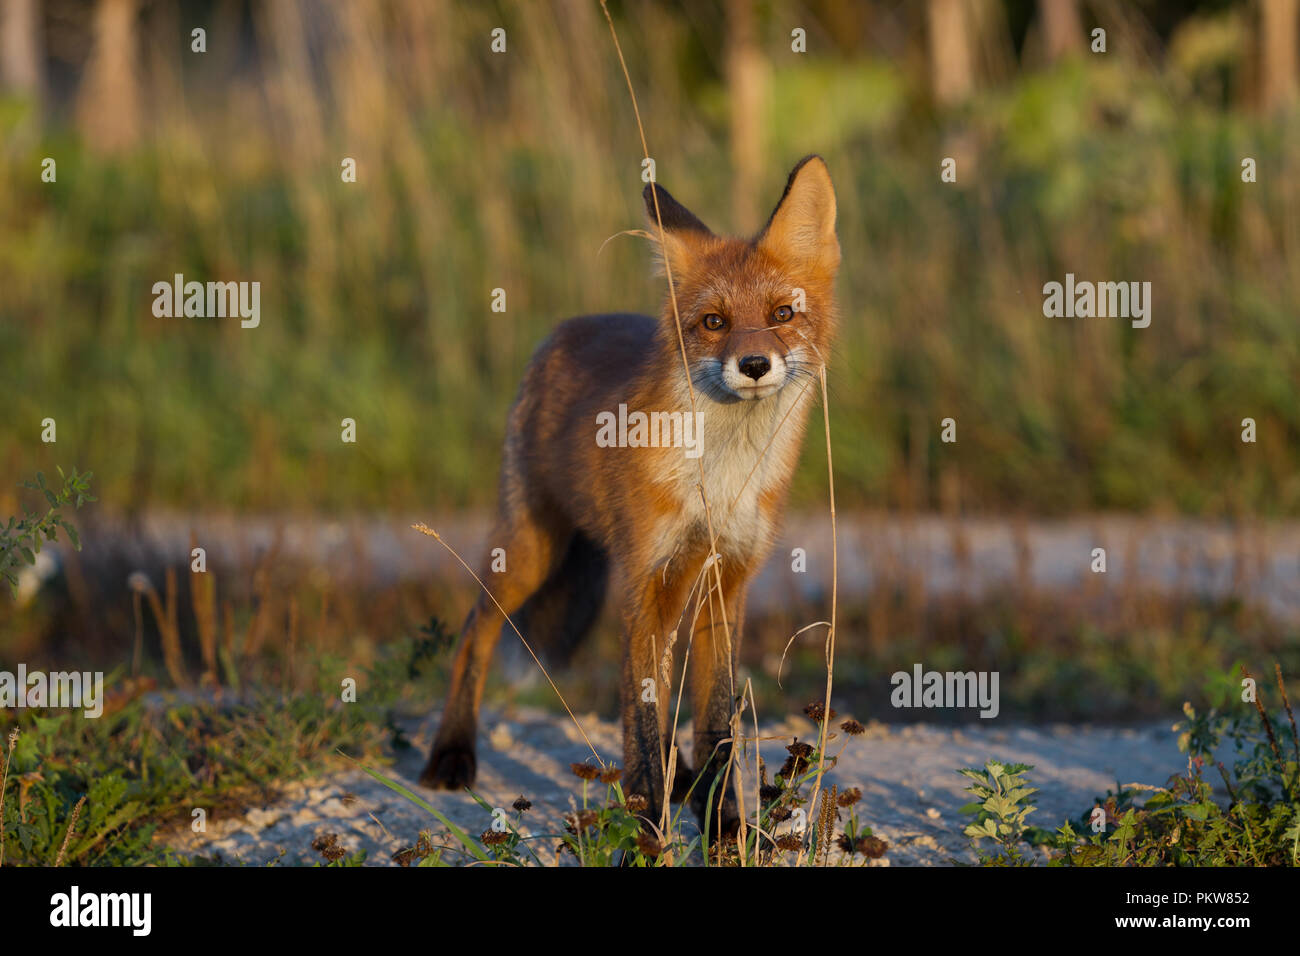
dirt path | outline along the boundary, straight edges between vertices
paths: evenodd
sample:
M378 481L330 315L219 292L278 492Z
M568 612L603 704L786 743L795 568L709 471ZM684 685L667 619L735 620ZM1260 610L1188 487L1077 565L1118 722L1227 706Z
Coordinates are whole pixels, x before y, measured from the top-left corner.
M862 787L859 817L890 844L886 865L946 865L951 859L972 860L958 809L968 801L957 768L982 765L989 758L1033 764L1039 811L1030 822L1052 828L1078 816L1118 782L1159 784L1186 766L1167 725L1114 728L1074 725L939 728L931 725L871 725L866 734L851 741L830 779L842 787ZM346 770L325 778L287 785L278 804L250 808L240 817L209 816L207 833L194 835L188 828L160 836L162 842L187 852L218 855L226 862L261 865L282 856L285 863L314 863L321 859L310 847L317 834L336 833L347 851L366 850L366 865L392 865L391 853L413 843L420 829L443 829L429 814L358 770ZM487 715L480 741L478 793L492 805L507 808L521 793L535 805L526 816L536 832L554 833L581 785L567 767L591 755L569 720L522 708L505 715ZM429 792L415 785L433 723L429 720L408 728L416 746L382 771L428 800L451 820L476 836L488 827L492 818L467 795ZM618 759L620 740L615 725L586 715L581 722L603 757ZM764 729L773 735L813 737L813 725L802 718ZM772 740L763 744L764 759L773 767L784 758L783 742ZM546 862L554 860L555 837L534 844Z
M1057 520L850 513L839 516L839 596L850 601L883 584L915 589L919 597L935 599L959 594L974 598L1004 588L1048 594L1089 593L1098 604L1140 591L1215 598L1233 596L1267 611L1281 621L1300 621L1300 522L1239 522L1099 514ZM352 585L386 586L402 581L452 581L472 589L472 582L447 551L409 528L413 520L427 521L473 565L483 552L490 526L487 514L336 519L332 520L231 518L150 513L130 530L106 521L97 527L80 559L94 563L104 542L111 542L142 563L151 555L174 564L189 564L192 532L213 559L247 569L272 548L285 560L306 560L331 573L345 574ZM823 513L790 514L779 543L750 591L749 606L755 614L799 602L825 602L831 587L832 550L829 521ZM1093 574L1094 548L1106 549L1107 574ZM806 570L792 573L792 551L803 550ZM101 560L123 561L123 554L115 550Z

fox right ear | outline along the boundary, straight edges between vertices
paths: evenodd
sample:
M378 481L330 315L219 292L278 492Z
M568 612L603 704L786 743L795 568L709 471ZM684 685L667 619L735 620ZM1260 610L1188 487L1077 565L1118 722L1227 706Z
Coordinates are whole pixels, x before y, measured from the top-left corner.
M672 197L667 190L655 183L646 184L643 192L649 232L656 241L661 241L660 257L667 260L675 273L684 272L695 255L700 241L714 238L714 234L693 214ZM662 221L663 234L661 239L659 227Z
M812 264L833 276L840 262L841 253L835 231L836 219L836 198L828 169L824 160L815 154L806 157L797 164L789 177L784 194L756 242L782 256Z

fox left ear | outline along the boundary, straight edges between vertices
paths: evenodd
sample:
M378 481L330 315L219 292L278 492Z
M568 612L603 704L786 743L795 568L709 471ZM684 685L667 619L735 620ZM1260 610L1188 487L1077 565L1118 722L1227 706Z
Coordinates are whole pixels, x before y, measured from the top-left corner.
M820 156L810 155L799 162L791 172L783 195L756 241L758 245L782 257L796 259L833 273L840 263L840 247L835 233L836 201L833 186L827 166Z
M656 183L646 185L643 192L648 228L652 237L656 242L660 241L659 222L663 225L662 244L658 250L661 268L664 260L669 262L674 272L679 274L687 270L695 259L703 244L715 237L710 229L692 213L683 206L665 189Z

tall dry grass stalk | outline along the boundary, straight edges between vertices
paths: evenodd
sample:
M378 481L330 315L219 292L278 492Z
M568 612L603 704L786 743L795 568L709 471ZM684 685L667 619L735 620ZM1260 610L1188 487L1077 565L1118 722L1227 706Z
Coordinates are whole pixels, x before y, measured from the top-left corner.
M8 735L3 770L0 774L0 866L3 866L5 847L6 829L4 823L5 794L7 789L7 777L10 764L19 734L15 727Z
M58 867L62 865L71 838L75 830L75 827L82 809L87 799L84 794L76 803L71 814L66 832L58 853L56 859L54 866Z
M165 596L161 598L148 576L138 571L133 573L127 582L136 596L137 640L138 646L141 627L138 597L142 595L148 602L160 635L165 666L174 685L178 687L191 687L184 663L179 631L175 569L169 566L165 572Z
M831 717L831 700L833 684L836 626L836 618L838 607L838 536L835 504L834 477L829 417L829 399L826 386L826 367L823 363L818 372L821 386L828 475L829 509L832 532L832 597L831 618L826 639L826 682L818 749L819 753L818 769L813 789L814 794L820 788L825 768L825 754ZM799 855L799 863L803 861L804 853L802 848Z
M474 579L482 590L489 598L522 643L565 708L570 718L597 761L602 767L606 765L576 715L527 640L520 631L510 615L506 613L491 591L478 575L453 547L435 530L422 523L417 523L411 527L422 534L432 537L448 551L455 559Z
M215 571L207 570L201 573L191 571L190 586L191 602L199 640L201 656L204 668L200 683L207 686L216 686L219 682L217 655L218 631ZM197 537L192 531L190 537L191 553L197 545Z
M1293 735L1293 744L1297 766L1300 769L1300 731L1298 731L1294 713L1288 696L1283 677L1280 662L1275 661L1275 676L1284 708L1291 726Z
M735 664L730 627L724 602L720 563L712 507L705 490L703 463L697 459L699 478L698 490L704 510L709 540L709 551L700 573L711 571L713 580L707 591L710 626L715 628L714 607L715 595L725 643L731 698L736 699ZM821 383L831 496L830 501L833 547L832 617L827 639L827 677L825 699L826 718L821 725L820 756L815 793L820 786L824 768L834 661L834 626L838 576L837 536L835 519L833 475L825 363L819 369ZM628 92L643 156L651 156L636 94L614 22L605 0L600 2ZM665 256L663 262L679 350L684 372L692 415L696 414L697 400L685 348L683 331L671 263ZM678 705L674 715L668 750L661 748L665 785L661 824L665 831L669 828L671 812L668 797L672 791L676 753L675 742L682 694L679 688ZM719 799L719 819L741 741L738 737L738 713L732 719L731 739L721 742L730 744ZM667 245L657 190L651 190L659 244ZM695 621L692 621L691 634L683 656L689 655L695 632ZM707 765L707 755L695 754L695 763L700 766ZM741 864L745 864L742 812ZM739 804L743 807L743 787L737 787ZM785 427L789 414L779 423L777 431ZM696 612L698 617L701 601L697 597ZM757 460L749 478L757 467Z
M704 509L709 541L709 553L705 560L704 569L712 568L714 580L710 590L716 589L727 658L731 698L735 699L734 657L730 629L724 602L720 563L711 507L705 491L702 459L697 459L699 482L698 489ZM684 338L670 258L665 255L663 261L679 349L686 380L692 420L698 420L697 400L684 343ZM644 157L651 157L634 88L606 0L601 0L601 8L604 13L628 90ZM675 754L667 755L661 747L660 759L663 764L665 792L662 809L662 828L666 830L669 824L670 810L668 796L671 792L675 770ZM657 240L663 248L667 246L657 189L651 189L658 233ZM710 596L710 625L714 627L712 595ZM728 766L729 773L736 748L732 746ZM693 628L687 649L694 640ZM696 754L695 759L698 765L702 756ZM725 796L724 792L719 798L720 802Z

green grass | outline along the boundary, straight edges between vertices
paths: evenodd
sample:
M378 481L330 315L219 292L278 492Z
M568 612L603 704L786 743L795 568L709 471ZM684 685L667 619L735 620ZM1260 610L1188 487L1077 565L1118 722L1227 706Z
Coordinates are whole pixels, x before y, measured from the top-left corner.
M336 752L374 760L393 739L387 707L398 698L383 691L382 679L371 680L371 703L341 704L337 693L256 694L239 704L181 699L165 692L144 696L142 687L108 679L105 685L111 701L102 718L92 720L75 713L23 709L5 713L6 782L0 826L5 840L4 865L128 865L181 863L151 838L160 827L191 824L193 809L204 808L209 819L225 811L239 811L245 803L274 801L277 785L340 765ZM114 693L123 698L116 710L111 703Z
M1186 720L1175 726L1181 750L1189 755L1188 771L1172 776L1164 786L1122 785L1096 800L1094 806L1052 831L1027 822L1034 808L1029 766L991 761L982 769L970 768L959 771L974 782L967 788L977 798L962 809L974 818L963 832L971 838L982 866L1022 866L1034 863L1029 847L1042 847L1053 866L1300 866L1300 738L1281 674L1277 669L1275 689L1263 679L1249 701L1243 689L1239 698L1225 697L1217 682L1208 693L1224 703L1199 712L1188 702L1183 707ZM1239 668L1232 676L1238 680L1249 673Z

